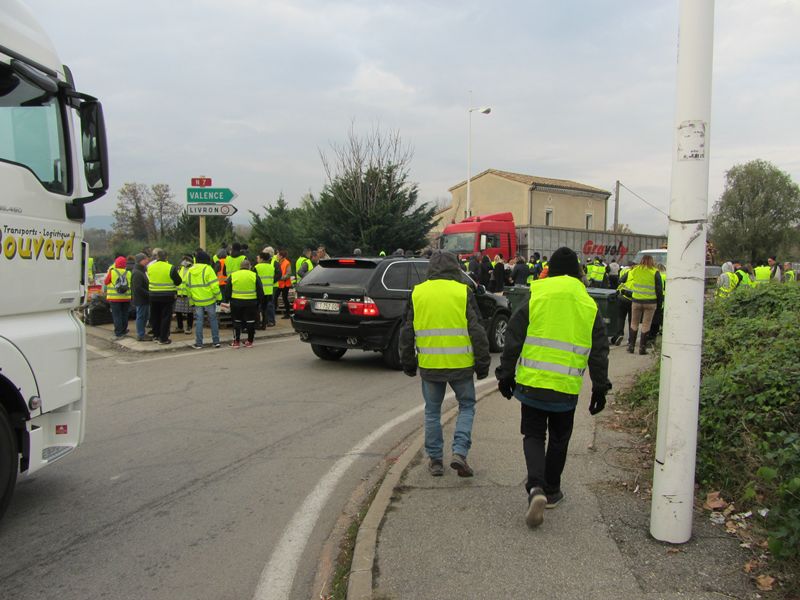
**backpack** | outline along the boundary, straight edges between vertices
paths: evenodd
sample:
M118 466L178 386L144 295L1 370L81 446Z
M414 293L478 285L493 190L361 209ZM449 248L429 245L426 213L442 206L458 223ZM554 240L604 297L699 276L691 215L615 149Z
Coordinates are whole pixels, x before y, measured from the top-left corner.
M127 277L127 272L125 271L120 272L118 269L114 269L118 276L114 286L116 293L121 294L126 294L129 290L129 285Z

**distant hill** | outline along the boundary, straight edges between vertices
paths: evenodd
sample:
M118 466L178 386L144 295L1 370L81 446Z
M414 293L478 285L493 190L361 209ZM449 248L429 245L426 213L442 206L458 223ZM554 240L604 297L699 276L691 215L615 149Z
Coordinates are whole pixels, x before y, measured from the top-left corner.
M94 229L100 229L110 231L114 221L114 217L109 215L98 215L96 216L87 216L84 226L87 229L93 228Z

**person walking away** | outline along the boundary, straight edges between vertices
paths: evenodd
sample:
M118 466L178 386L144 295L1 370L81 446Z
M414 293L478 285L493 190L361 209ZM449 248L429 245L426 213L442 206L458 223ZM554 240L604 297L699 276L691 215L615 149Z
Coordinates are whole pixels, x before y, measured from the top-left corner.
M796 283L796 277L791 262L785 262L783 266L783 283Z
M296 260L295 271L297 279L296 280L298 284L308 272L313 269L314 266L311 260L311 249L307 247L303 249L303 255Z
M734 270L732 262L724 262L721 268L721 273L717 279L717 288L715 294L716 298L726 298L739 285L740 281Z
M134 306L136 310L136 327L137 341L151 341L154 337L146 334L146 326L149 320L149 287L147 278L146 267L149 262L148 256L143 253L139 253L134 256L135 262L131 278L132 300Z
M273 302L273 289L275 270L271 255L266 252L262 252L258 255L255 270L257 276L261 282L264 294L259 306L260 320L260 329L264 330L268 327L272 327L276 325L275 318L275 308Z
M528 502L524 520L529 527L537 527L543 522L544 508L555 508L564 497L561 481L574 421L574 416L585 370L588 366L592 383L592 392L589 413L594 415L604 410L607 392L613 387L608 379L608 340L602 315L582 282L582 268L574 251L564 246L555 251L549 264L548 278L533 282L529 302L515 311L509 322L504 350L495 373L500 393L507 399L514 397L521 402L521 430L527 474L525 486Z
M454 254L443 251L432 254L429 264L427 280L415 286L406 309L405 320L400 333L399 348L401 363L405 374L414 378L419 367L425 410L425 449L429 458L428 469L432 476L443 476L443 438L441 422L441 407L448 384L453 391L459 406L459 411L455 426L450 466L461 477L473 477L473 470L467 462L476 402L473 372L479 380L488 376L491 359L487 336L480 322L480 312L473 292L462 280L458 259Z
M114 327L114 340L118 340L126 336L129 331L128 327L129 311L131 299L131 284L132 274L126 267L126 257L118 256L115 260L114 265L110 267L104 280L106 288L106 299L110 306Z
M207 315L212 338L213 348L220 348L219 324L216 308L216 303L222 301L222 296L217 275L213 268L211 257L204 251L197 251L195 255L195 263L187 271L184 283L187 291L188 301L194 312L195 336L195 342L192 347L196 349L203 349L204 317Z
M242 330L247 329L247 339L244 343L245 348L252 348L255 332L255 325L259 303L264 295L262 283L255 273L251 268L250 262L246 260L241 263L241 268L232 274L228 279L227 291L230 295L226 299L230 304L231 317L234 325L234 339L230 346L236 349L240 348Z
M179 273L182 280L177 289L177 296L174 310L176 317L176 329L173 333L178 333L182 332L187 335L191 334L194 310L190 305L186 284L186 278L189 270L195 262L190 255L184 255L180 264Z
M617 287L618 293L618 310L620 325L620 336L616 343L617 346L624 337L626 330L628 333L628 345L635 344L635 338L631 339L630 332L632 331L631 324L632 298L632 288L628 280L628 276L630 272L631 266L629 265L621 269L619 282Z
M627 350L630 354L634 352L637 334L640 328L639 324L641 321L641 335L639 351L641 355L647 354L646 347L648 335L654 314L658 304L662 301L662 288L661 275L655 267L652 255L644 255L641 263L632 268L627 274L628 285L632 291L631 326Z
M291 281L292 275L291 263L287 257L287 252L284 248L278 251L278 260L280 276L276 268L276 278L278 278L278 289L284 308L284 312L283 319L289 319L291 315L288 297L289 290L292 285ZM276 304L276 312L277 310L277 302Z
M151 322L154 329L155 337L160 344L170 344L170 324L177 291L177 286L182 282L177 268L167 261L168 256L166 251L159 248L156 252L156 259L148 265L147 273L150 304Z
M528 285L528 279L530 275L530 270L527 264L521 255L518 255L511 273L513 285L518 286L524 286Z

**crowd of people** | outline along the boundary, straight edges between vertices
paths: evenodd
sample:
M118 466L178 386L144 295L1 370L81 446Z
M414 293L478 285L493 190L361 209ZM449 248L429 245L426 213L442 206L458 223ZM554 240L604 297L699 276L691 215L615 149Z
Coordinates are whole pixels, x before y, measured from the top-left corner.
M218 312L230 312L234 335L231 348L252 347L256 330L276 326L276 314L281 308L284 320L291 317L289 290L315 267L321 258L329 258L324 245L316 249L306 248L292 265L286 250L267 246L254 256L250 254L248 246L237 242L229 246L225 243L212 257L202 248L173 262L163 248L145 249L140 253L128 257L118 256L108 270L103 281L114 324L114 340L128 336L130 307L134 307L136 315L136 340L171 344L171 333L195 334L194 348L203 349L204 323L208 323L214 348L220 347ZM177 328L171 329L174 315Z

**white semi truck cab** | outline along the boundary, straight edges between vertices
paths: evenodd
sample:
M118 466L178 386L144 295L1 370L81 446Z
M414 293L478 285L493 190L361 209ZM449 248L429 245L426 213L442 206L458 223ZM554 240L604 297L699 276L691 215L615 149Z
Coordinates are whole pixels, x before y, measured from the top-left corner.
M62 65L48 38L28 9L16 0L3 0L0 4L0 518L8 507L19 473L32 473L73 451L83 439L86 416L86 374L85 329L74 310L82 304L86 281L86 252L82 231L86 204L104 195L108 187L108 163L102 106L96 99L78 91L69 68Z

